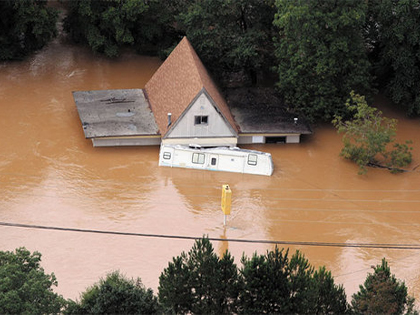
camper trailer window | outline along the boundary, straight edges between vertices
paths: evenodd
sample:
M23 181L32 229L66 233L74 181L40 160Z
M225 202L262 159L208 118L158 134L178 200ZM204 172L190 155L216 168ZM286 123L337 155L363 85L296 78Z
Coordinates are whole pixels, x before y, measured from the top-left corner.
M204 164L205 156L204 154L200 153L193 153L192 159L192 163L199 164Z
M195 116L195 125L208 124L208 116Z
M248 165L252 165L253 166L257 165L257 158L258 158L256 154L249 154L248 157Z
M163 155L163 159L170 159L171 157L171 153L169 152L164 152Z

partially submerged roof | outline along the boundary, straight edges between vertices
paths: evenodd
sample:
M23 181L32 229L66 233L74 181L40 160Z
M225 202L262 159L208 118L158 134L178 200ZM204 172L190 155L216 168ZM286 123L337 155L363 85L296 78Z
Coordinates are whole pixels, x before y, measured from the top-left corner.
M83 91L73 92L73 96L78 110L86 138L122 136L127 136L158 135L158 129L148 103L142 89L124 89L122 90L107 90Z
M274 92L272 88L241 88L237 89L232 89L227 91L227 96L229 107L240 129L240 133L255 134L311 134L312 132L305 120L294 114L287 111L280 98Z
M204 88L212 99L218 110L231 127L237 133L237 127L224 98L213 81L190 43L185 36L156 72L146 85L145 90L154 114L160 133L164 136L175 124L177 120L190 105L199 92ZM168 113L172 113L172 124L168 127Z

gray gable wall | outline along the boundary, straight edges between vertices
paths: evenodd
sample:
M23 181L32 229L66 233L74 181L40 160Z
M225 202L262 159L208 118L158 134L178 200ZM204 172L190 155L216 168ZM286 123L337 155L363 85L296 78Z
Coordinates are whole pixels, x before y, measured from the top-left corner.
M233 131L231 126L216 108L213 102L203 88L190 105L172 128L166 135L165 138L208 138L231 137L237 137L237 134ZM207 116L208 121L207 124L196 124L195 122L196 116Z

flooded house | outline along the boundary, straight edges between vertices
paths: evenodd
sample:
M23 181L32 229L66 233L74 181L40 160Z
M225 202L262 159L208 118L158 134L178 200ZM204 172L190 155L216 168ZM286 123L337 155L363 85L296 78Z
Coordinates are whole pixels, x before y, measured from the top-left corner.
M144 89L102 90L72 92L86 138L92 140L94 146L132 146L170 144L195 144L206 147L211 146L234 146L238 144L245 144L274 142L299 143L301 134L310 134L311 130L306 123L281 110L277 111L272 108L265 110L251 104L228 104L188 40L185 36L147 83Z
M161 145L161 154L163 160L162 147L185 146L198 149L213 147L235 147L239 144L245 144L275 142L298 143L301 135L311 133L310 128L293 116L271 110L265 112L257 106L236 104L229 105L188 40L185 36L147 83L144 89L89 91L78 91L73 94L86 139L92 140L94 146L130 146ZM208 167L215 166L209 156ZM180 167L193 167L198 165L189 165ZM253 160L247 162L253 164Z

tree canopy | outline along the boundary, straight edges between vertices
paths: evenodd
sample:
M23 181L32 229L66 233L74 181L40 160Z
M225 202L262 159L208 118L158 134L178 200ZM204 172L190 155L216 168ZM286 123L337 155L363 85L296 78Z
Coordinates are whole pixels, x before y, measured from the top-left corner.
M234 313L244 314L267 313L292 313L333 312L338 313L345 312L348 307L343 287L335 285L331 273L322 268L316 271L301 253L297 252L289 259L288 252L277 248L273 251L268 251L266 255L260 255L254 254L250 259L244 256L242 260L242 268L237 268L228 252L219 259L214 252L212 246L207 237L197 241L189 252L175 258L161 274L159 285L159 301L170 311L176 313L211 314Z
M52 292L51 286L56 286L57 282L53 274L47 275L39 265L41 254L37 252L31 253L24 248L17 249L13 252L0 252L0 313L5 314L184 314L270 314L278 313L291 314L339 314L352 313L359 314L374 313L411 314L418 315L413 298L407 295L407 286L392 275L385 259L374 269L374 273L368 275L364 284L360 286L360 291L353 295L351 306L347 303L343 285L336 285L330 271L323 267L316 270L301 252L297 251L289 258L289 250L276 248L263 255L254 254L250 259L243 254L241 261L242 267L237 267L232 256L226 251L220 259L214 251L211 243L208 238L204 237L196 241L188 253L183 252L172 260L160 275L158 296L154 295L152 290L145 288L140 279L127 278L118 271L110 273L80 294L80 301L65 300L60 296Z
M100 279L100 281L92 286L82 293L80 302L71 301L65 313L68 314L157 314L161 312L160 306L151 289L146 289L139 278L135 280L129 279L121 274L117 270L107 275L105 279Z
M65 28L75 41L86 43L96 52L104 53L109 56L117 56L122 46L131 45L140 53L157 54L163 57L177 44L182 36L186 35L209 70L220 79L229 77L229 73L244 73L255 86L259 73L268 73L275 67L278 77L277 85L288 107L303 114L310 121L330 121L334 115L342 116L348 114L344 103L351 90L369 97L378 90L385 91L397 105L405 108L410 115L420 115L420 57L418 53L420 46L420 0L406 0L402 1L386 0L358 1L336 0L293 1L283 0L174 0L169 2L160 0L145 1L141 0L77 0L67 3L69 13L65 23Z
M132 46L137 52L165 57L184 35L188 37L207 68L226 86L233 74L246 74L241 84L258 84L258 74L267 73L275 68L278 78L277 85L288 107L303 114L309 121L330 121L334 115L346 115L345 101L351 90L369 97L378 90L386 92L397 106L404 107L409 115L420 115L420 54L420 0L381 0L359 1L335 0L294 1L284 0L180 0L167 1L159 0L76 0L64 3L69 10L63 26L75 41L87 44L95 51L111 57L117 56L122 46ZM21 40L35 37L48 40L55 30L47 7L35 14L38 8L45 7L45 0L15 1L8 0L1 3L5 10L0 10L3 34L0 38L4 43L0 49L0 57L5 60L23 49L42 47L43 43ZM45 21L33 28L35 21ZM21 19L17 24L8 23ZM16 9L23 13L15 14Z
M177 314L182 313L205 314L219 314L230 313L234 310L238 292L238 275L237 268L232 258L228 252L220 259L214 251L212 245L206 237L196 241L191 250L187 253L183 252L180 256L174 257L161 274L159 280L159 300L166 309Z
M276 247L274 251L270 251L263 255L254 254L250 259L244 256L242 260L241 279L242 284L239 296L239 312L247 314L266 313L270 314L277 313L283 314L334 313L344 313L348 308L344 287L335 285L331 273L324 268L315 271L303 254L298 251L289 259L288 251L280 250Z
M394 103L406 110L409 115L420 115L420 56L419 52L420 48L420 0L404 0L400 1L390 0L369 0L368 17L364 35L369 51L369 55L378 80L379 87L383 89L390 97Z
M367 7L366 1L329 0L300 1L276 0L277 9L274 24L278 29L276 40L277 71L279 77L278 86L285 99L286 103L303 113L308 120L331 120L334 115L342 115L346 113L344 103L351 90L364 94L369 91L371 80L369 72L369 64L364 43L361 34L361 30L365 23Z
M154 0L149 1L139 0L79 0L68 2L69 12L65 20L64 27L66 31L70 34L74 41L84 43L90 46L93 51L103 53L111 58L119 55L120 48L126 45L134 46L137 51L141 53L156 53L160 49L164 49L173 43L167 39L174 35L173 19L162 1Z
M169 2L158 0L147 1L139 0L113 0L107 1L89 0L83 1L79 0L68 3L70 10L65 22L65 28L76 42L86 43L96 52L101 52L111 57L119 55L119 48L125 45L133 45L140 53L147 53L151 52L162 56L178 43L182 35L186 35L192 43L203 61L213 74L219 75L231 71L242 71L250 76L255 84L258 70L271 67L273 53L273 46L271 38L273 33L272 21L274 16L274 0L232 0L228 1L216 0L192 1L178 0Z
M385 166L393 172L399 172L401 167L404 167L410 164L412 159L410 140L403 144L395 143L396 129L397 120L387 118L382 116L382 112L368 105L364 97L356 94L352 90L351 97L346 103L348 110L354 114L353 119L345 121L341 116L336 116L332 123L338 128L338 133L344 133L343 140L344 146L340 155L356 163L359 167L359 174L363 174L367 172L367 166ZM388 147L393 144L392 148Z
M363 285L360 285L359 291L352 296L352 311L356 314L419 314L414 308L414 299L407 294L407 288L404 283L396 279L396 277L392 274L385 258L383 258L381 265L374 266L374 272L368 275Z
M17 248L14 252L8 251L0 251L0 314L60 314L66 305L66 301L59 295L53 292L53 286L57 286L57 281L54 274L45 274L44 269L40 266L41 258L41 254L37 252L30 253L26 248Z
M58 14L55 9L47 6L47 0L4 0L0 2L0 60L6 60L21 59L31 53L44 47L57 33L56 25Z
M273 35L272 23L275 11L274 0L207 0L201 1L194 0L183 3L176 18L179 23L178 27L184 32L194 46L203 62L218 75L228 72L242 71L249 76L253 84L257 84L257 72L269 68L273 60L273 44L271 39Z

